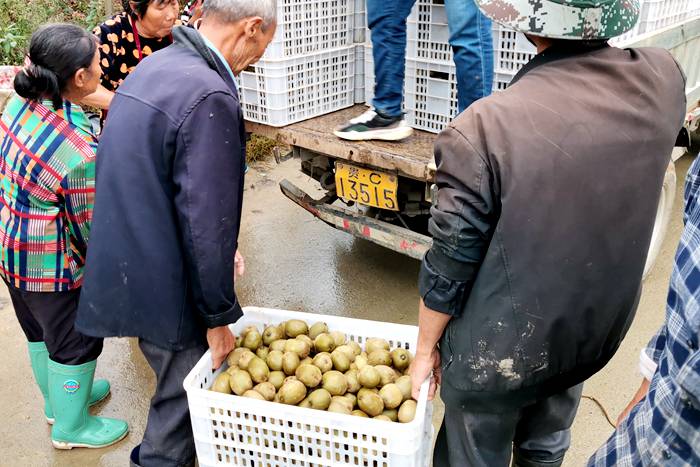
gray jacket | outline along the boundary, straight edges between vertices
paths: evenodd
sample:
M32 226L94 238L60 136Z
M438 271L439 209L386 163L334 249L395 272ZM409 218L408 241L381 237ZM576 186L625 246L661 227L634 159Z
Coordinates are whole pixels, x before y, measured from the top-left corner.
M477 101L442 132L436 143L438 198L429 227L435 242L423 261L419 282L420 293L428 307L453 316L440 343L443 368L442 398L447 402L491 411L522 406L584 381L604 366L617 349L633 319L664 174L685 113L684 77L672 57L662 49L622 49L606 46L591 48L574 42L566 47L555 46L540 54L524 67L507 90Z

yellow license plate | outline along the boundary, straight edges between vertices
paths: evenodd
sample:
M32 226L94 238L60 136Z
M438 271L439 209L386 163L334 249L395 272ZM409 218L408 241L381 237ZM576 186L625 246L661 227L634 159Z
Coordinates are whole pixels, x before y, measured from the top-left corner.
M345 200L354 201L358 203L383 209L398 211L397 194L397 176L389 173L361 168L353 165L337 162L335 176L337 196Z

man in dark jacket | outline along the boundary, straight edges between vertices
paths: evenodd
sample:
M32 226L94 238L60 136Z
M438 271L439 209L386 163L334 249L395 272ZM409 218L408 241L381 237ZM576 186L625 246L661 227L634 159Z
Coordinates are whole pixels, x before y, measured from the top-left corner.
M260 58L275 33L275 0L208 0L199 30L181 27L173 31L175 44L143 61L119 89L112 104L100 144L97 159L97 189L91 240L77 326L84 333L96 336L137 336L143 353L157 376L156 392L152 400L146 430L141 445L132 452L132 463L146 467L193 465L195 453L183 380L208 347L212 350L213 365L217 369L236 343L227 326L243 314L234 291L234 265L242 206L245 138L242 113L233 76Z
M570 441L570 428L580 399L582 382L602 368L616 351L633 319L665 170L685 113L684 78L673 58L663 49L620 49L608 46L606 40L631 29L638 17L637 3L615 0L601 2L545 0L478 0L484 13L497 22L525 32L539 53L519 72L507 90L475 102L442 133L436 143L438 199L429 226L435 242L423 261L419 281L421 300L418 347L412 369L415 396L420 383L432 374L446 405L445 418L434 451L434 466L507 467L513 454L517 466L560 466Z

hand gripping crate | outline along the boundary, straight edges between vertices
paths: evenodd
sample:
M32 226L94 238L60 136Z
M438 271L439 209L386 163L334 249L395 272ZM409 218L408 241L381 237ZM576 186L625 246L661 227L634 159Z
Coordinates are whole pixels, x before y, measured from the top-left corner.
M184 380L183 384L187 394L198 460L201 467L227 466L264 467L365 467L428 467L432 436L432 405L427 402L427 380L422 386L414 421L406 424L395 423L309 409L207 391L216 377L224 368L212 371L210 353L207 352ZM384 337L392 346L415 350L418 328L411 326L305 313L249 307L245 309L243 317L230 328L237 334L250 324L261 327L294 318L310 322L325 321L330 329L345 332L349 338L361 344L369 337Z
M292 58L277 60L262 60L241 73L237 83L244 115L247 120L275 126L282 126L345 108L354 105L355 83L355 44L350 46Z
M277 28L273 39L264 55L264 59L280 59L296 57L330 49L335 49L352 45L354 41L355 22L354 13L355 2L351 0L279 0L277 8Z

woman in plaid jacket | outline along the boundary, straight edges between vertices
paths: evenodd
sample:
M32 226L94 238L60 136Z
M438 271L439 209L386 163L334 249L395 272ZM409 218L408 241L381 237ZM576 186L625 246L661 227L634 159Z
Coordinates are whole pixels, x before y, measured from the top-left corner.
M21 327L27 337L31 364L38 385L44 397L44 411L47 421L53 425L51 435L53 445L60 449L107 446L123 438L129 429L124 421L90 416L87 407L105 398L110 392L109 382L103 380L93 381L96 362L102 348L102 340L86 336L76 331L74 325L91 223L95 185L95 155L97 140L82 109L74 103L95 91L100 79L99 55L95 38L79 27L65 24L43 26L32 37L27 64L14 78L15 95L11 97L0 121L0 275L7 286Z

